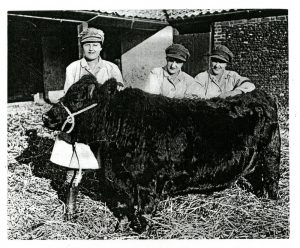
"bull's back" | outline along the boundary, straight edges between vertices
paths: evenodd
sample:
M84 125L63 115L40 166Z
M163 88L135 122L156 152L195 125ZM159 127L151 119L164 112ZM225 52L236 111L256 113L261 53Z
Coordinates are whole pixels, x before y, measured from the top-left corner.
M244 111L237 108L241 103L226 101L178 100L171 99L164 97L145 93L139 90L129 89L118 96L111 104L113 115L109 121L116 125L112 130L117 131L116 141L123 156L132 158L126 167L133 172L143 163L144 167L141 173L147 172L147 165L157 170L161 169L170 171L174 174L184 171L193 177L197 175L198 183L209 184L215 182L221 184L234 179L241 174L254 155L257 148L258 135L255 130L259 116L255 115L255 111L248 106ZM248 99L250 106L255 100ZM191 185L195 183L193 178ZM238 100L243 103L242 99Z

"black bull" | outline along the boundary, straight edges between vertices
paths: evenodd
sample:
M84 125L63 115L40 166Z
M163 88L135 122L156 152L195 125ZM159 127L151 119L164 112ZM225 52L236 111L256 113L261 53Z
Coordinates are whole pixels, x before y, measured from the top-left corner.
M72 86L60 101L73 113L94 103L99 105L80 114L75 117L75 126L69 137L70 142L82 142L90 145L98 160L100 153L101 168L98 173L101 183L100 194L117 217L126 215L132 223L138 221L141 225L142 214L153 212L158 201L169 196L190 193L206 193L224 189L242 177L247 179L256 195L276 199L278 190L280 155L280 139L276 105L272 98L262 91L257 90L246 94L227 99L196 100L188 99L172 99L158 95L149 94L137 89L127 88L122 91L117 90L118 83L114 80L109 80L103 85L99 85L93 77L85 76ZM60 130L68 115L62 104L58 103L45 114L44 121L45 126L51 129Z

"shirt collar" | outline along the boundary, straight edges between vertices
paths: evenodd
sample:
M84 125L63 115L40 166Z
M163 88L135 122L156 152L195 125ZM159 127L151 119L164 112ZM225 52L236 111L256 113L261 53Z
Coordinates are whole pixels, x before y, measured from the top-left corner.
M81 66L82 67L88 69L89 67L87 62L85 58L83 57L80 62ZM98 57L99 61L96 66L96 67L100 68L100 69L104 67L104 63L101 57L100 56Z
M169 79L173 80L174 82L183 81L184 79L184 75L182 71L180 70L179 74L176 76L178 77L172 78L170 74L168 73L167 68L165 65L163 68L163 75Z
M216 83L221 82L224 80L222 79L227 79L229 74L229 71L225 70L224 70L223 74L220 79L220 80L217 79L215 75L212 74L210 70L209 70L206 72L210 75L209 76L213 82L214 81Z

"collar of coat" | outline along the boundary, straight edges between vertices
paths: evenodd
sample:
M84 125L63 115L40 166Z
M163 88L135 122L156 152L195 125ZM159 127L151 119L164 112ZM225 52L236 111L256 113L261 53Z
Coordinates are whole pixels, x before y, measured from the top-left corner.
M99 68L100 69L104 67L105 67L104 64L104 62L100 56L98 58L98 62L96 66L95 67L95 68ZM89 66L85 58L82 58L80 62L82 67L88 69L89 69Z
M179 74L175 77L171 77L173 76L169 74L167 70L167 68L165 65L163 68L163 73L164 77L165 77L172 81L176 83L177 82L184 81L185 79L184 72L183 72L180 70Z
M208 70L207 73L208 73L210 78L213 82L218 84L222 83L222 81L227 79L230 78L231 74L230 76L230 71L224 70L224 71L220 79L218 80L215 75L212 74L211 71Z

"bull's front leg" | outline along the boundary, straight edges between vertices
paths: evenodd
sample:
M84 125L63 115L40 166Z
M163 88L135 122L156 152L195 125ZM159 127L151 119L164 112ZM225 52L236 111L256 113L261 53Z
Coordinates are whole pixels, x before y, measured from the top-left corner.
M74 220L76 209L76 202L78 194L78 186L76 186L73 184L72 184L67 195L66 207L65 220L70 221Z
M81 178L81 173L77 170L71 170L73 171L68 171L68 174L67 179L65 183L66 191L66 201L65 220L67 221L71 221L75 219L76 205L77 198L79 190L78 187L79 182L80 184ZM70 179L70 175L72 175L71 181Z

